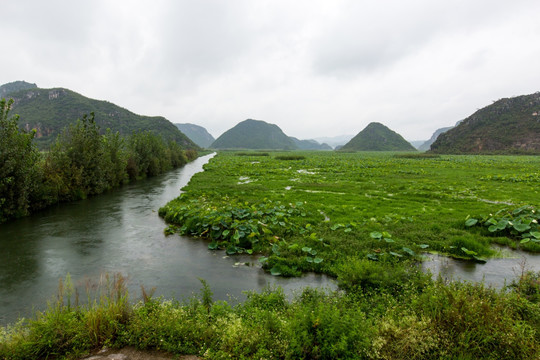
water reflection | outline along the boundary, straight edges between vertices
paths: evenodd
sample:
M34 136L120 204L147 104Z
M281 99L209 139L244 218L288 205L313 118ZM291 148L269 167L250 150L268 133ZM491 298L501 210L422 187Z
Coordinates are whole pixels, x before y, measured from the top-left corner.
M488 285L499 288L509 284L523 272L527 270L540 271L540 255L523 252L518 250L514 251L504 248L498 248L500 255L504 258L496 258L488 260L485 264L462 260L449 258L444 256L428 254L427 259L422 265L423 269L431 271L435 279L439 275L445 280L464 280L474 282L483 282Z

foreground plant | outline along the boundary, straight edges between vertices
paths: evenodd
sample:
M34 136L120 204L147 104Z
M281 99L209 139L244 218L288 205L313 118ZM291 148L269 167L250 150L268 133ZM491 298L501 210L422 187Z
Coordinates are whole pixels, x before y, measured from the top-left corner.
M142 350L160 349L176 355L197 355L206 359L240 358L247 359L436 359L446 358L503 359L536 359L540 354L540 309L538 297L529 297L531 284L540 277L539 273L517 279L510 290L496 290L477 284L433 282L429 277L403 277L397 289L397 282L365 282L361 284L351 278L340 278L348 292L329 292L307 288L289 301L281 288L268 288L261 292L249 292L245 302L235 305L213 300L211 290L202 279L201 293L183 302L153 298L145 292L143 300L135 303L129 302L124 278L104 276L96 296L86 304L77 304L69 277L61 284L59 295L46 311L28 320L21 319L16 325L0 328L0 359L78 358L104 346L115 348L134 346Z

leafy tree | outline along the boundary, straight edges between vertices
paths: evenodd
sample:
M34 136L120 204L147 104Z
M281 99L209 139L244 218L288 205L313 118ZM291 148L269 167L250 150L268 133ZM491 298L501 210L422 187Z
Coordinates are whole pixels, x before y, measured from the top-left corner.
M14 100L7 101L3 98L0 102L0 146L0 223L10 218L28 215L31 196L36 189L39 172L37 165L40 155L32 141L36 132L28 132L18 128L19 115L9 116L9 112Z
M93 112L89 116L85 115L74 124L65 129L59 136L49 154L48 163L49 168L47 174L54 183L58 183L59 201L74 200L101 193L108 188L106 167L108 160L105 156L103 137L99 134L99 127L95 124Z

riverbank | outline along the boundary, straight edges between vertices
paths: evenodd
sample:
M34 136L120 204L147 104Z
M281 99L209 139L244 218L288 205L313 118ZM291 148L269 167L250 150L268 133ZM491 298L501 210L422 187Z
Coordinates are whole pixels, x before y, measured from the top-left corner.
M204 280L198 295L186 301L167 300L146 294L140 302L131 303L122 278L118 277L104 288L98 298L86 305L77 305L66 280L55 302L50 304L48 310L7 328L0 328L0 359L82 358L96 355L96 349L136 349L140 351L159 351L158 356L196 356L206 359L242 358L247 359L436 359L537 359L540 355L540 293L539 289L540 273L526 273L508 289L496 290L479 284L449 283L431 280L422 273L410 269L407 277L398 282L380 282L352 287L346 292L325 292L308 288L290 301L279 288L249 293L246 302L234 305L221 301L214 301L212 292ZM121 353L113 350L106 354Z

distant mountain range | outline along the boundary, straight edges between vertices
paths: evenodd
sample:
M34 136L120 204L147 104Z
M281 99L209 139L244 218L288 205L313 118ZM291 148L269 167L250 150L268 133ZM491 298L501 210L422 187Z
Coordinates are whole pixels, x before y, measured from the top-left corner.
M426 151L430 149L431 145L437 139L439 135L453 128L455 126L448 126L450 127L445 127L437 129L433 134L430 139L426 141L421 145L417 149L421 151Z
M199 146L203 148L208 148L216 139L203 127L198 125L187 123L176 123L175 126L186 135L195 143Z
M296 138L287 136L277 125L265 122L265 121L250 119L241 122L218 137L210 147L216 149L256 149L279 150L331 150L332 148L326 144L320 144L314 140L300 140Z
M339 150L346 151L416 151L416 149L400 135L390 129L384 125L376 122L373 122L369 124L346 144Z
M431 151L435 153L462 154L505 153L540 153L540 91L533 94L501 99L488 106L484 107L462 121L455 127L439 135L431 147Z
M329 145L334 148L345 145L348 142L355 136L353 135L350 134L346 135L341 135L333 137L318 137L313 139L315 140L322 144L325 143Z
M65 88L41 89L33 84L21 82L17 82L3 85L0 89L6 92L7 97L15 99L11 113L20 115L19 126L28 130L36 129L36 143L39 148L46 149L56 138L59 133L66 127L90 112L94 112L96 122L104 133L109 128L113 131L118 131L123 135L127 135L137 131L150 131L161 136L167 141L174 141L184 148L198 149L199 147L168 120L160 116L144 116L135 114L128 110L106 101L101 101L88 98Z

